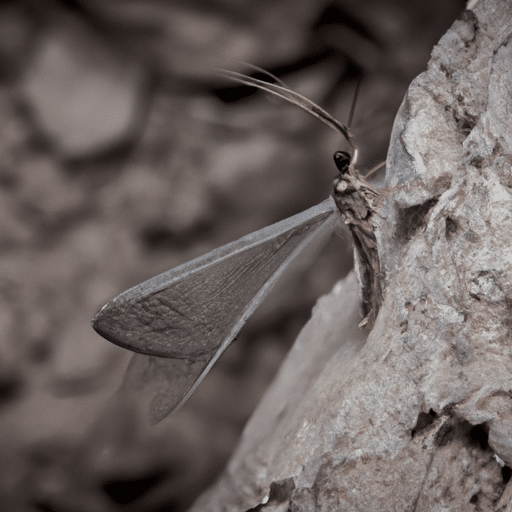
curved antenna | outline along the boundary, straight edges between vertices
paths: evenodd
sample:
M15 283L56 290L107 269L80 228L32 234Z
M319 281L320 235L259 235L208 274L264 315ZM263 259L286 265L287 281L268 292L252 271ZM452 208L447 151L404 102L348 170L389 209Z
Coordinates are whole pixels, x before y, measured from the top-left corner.
M366 179L373 175L375 173L387 164L385 160L374 167L364 176L365 178Z
M348 121L347 125L348 127L352 126L353 116L354 118L355 108L360 89L361 82L361 78L359 77L357 81L357 82L352 103Z
M253 64L242 61L240 62L245 66L249 67L258 72L271 78L278 85L286 89L291 91L291 88L286 85L282 80L268 71L260 67ZM224 70L217 70L222 74Z
M350 167L353 168L358 158L359 152L352 134L349 128L337 120L316 104L302 95L282 86L276 84L272 84L232 71L219 69L219 73L240 83L258 88L275 95L296 105L317 118L343 136L350 145L353 151Z

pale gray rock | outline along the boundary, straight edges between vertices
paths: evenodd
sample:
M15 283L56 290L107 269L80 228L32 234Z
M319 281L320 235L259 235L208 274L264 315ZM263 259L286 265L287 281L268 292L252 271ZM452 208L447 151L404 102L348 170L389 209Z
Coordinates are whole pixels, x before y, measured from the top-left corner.
M495 511L510 505L501 466L512 465L512 353L510 341L512 277L510 242L512 238L511 69L512 3L496 1L474 2L471 9L464 12L435 48L427 70L413 81L396 118L387 164L387 186L379 211L378 234L385 281L385 299L375 326L365 343L364 333L358 331L357 284L353 275L337 285L331 294L321 299L272 385L247 426L239 446L221 479L197 501L192 511L407 511Z

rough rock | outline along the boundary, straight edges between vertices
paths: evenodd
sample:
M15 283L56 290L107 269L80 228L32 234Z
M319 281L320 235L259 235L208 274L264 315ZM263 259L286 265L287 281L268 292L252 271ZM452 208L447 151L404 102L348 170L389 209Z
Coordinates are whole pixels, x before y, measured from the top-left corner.
M510 109L512 5L505 1L473 2L434 49L428 69L413 81L397 116L387 162L387 186L379 213L378 233L383 270L386 277L385 300L374 328L365 343L356 329L355 284L353 276L337 286L329 296L322 298L309 324L305 327L274 383L247 426L238 449L221 479L197 501L192 510L353 511L410 510L491 511L507 505L506 499L497 503L507 484L502 466L512 464L512 355L510 335L512 207L511 122Z

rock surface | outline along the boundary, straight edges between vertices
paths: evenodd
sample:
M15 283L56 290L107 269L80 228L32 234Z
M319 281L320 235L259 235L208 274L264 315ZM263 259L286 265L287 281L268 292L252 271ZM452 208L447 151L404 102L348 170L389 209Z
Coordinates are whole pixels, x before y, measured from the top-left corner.
M508 480L501 466L512 464L512 350L510 344L510 299L512 288L510 241L512 237L512 171L510 106L512 6L505 1L473 2L435 47L427 70L412 83L396 119L388 159L387 191L381 208L378 231L383 269L386 274L385 300L374 329L365 343L355 328L358 318L346 302L357 283L351 277L321 300L310 323L305 327L274 383L247 426L241 444L220 481L198 500L192 510L239 511L245 510L334 511L415 510L492 511L508 504L499 500Z

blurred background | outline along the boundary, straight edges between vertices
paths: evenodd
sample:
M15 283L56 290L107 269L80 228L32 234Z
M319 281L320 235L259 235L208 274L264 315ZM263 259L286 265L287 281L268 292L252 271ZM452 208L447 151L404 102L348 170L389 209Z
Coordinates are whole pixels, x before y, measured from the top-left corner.
M131 354L96 336L89 320L106 301L129 287L221 245L312 206L326 198L336 173L331 153L346 146L335 133L295 107L217 76L215 67L252 73L242 62L260 65L346 123L358 79L362 81L352 127L362 153L359 168L364 172L385 159L393 119L411 80L426 67L431 49L464 8L462 0L415 2L403 0L187 0L91 0L75 1L0 1L0 511L37 512L183 511L222 470L248 418L304 323L316 299L352 268L350 238L333 240L309 273L284 286L259 309L186 406L151 429L129 401L115 396Z

